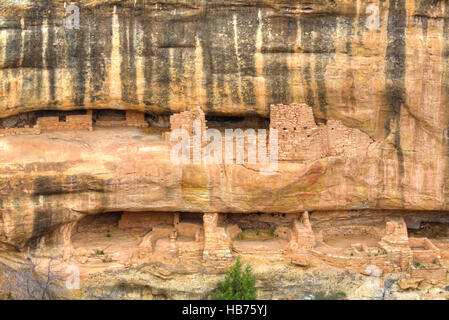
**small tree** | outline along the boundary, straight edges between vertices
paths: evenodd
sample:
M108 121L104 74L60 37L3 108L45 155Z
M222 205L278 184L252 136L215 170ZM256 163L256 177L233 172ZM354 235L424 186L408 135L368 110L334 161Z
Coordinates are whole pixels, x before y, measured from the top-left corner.
M257 293L255 287L256 278L253 274L251 266L248 264L245 269L245 271L242 271L242 264L239 256L235 264L227 273L225 280L218 283L218 287L213 295L213 300L253 300L257 299Z

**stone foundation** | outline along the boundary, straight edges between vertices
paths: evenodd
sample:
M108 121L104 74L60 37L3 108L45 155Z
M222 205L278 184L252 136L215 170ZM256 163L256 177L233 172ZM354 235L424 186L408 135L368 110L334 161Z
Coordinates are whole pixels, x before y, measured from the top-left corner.
M49 234L36 240L35 251L45 255L52 247L59 247L58 254L63 260L69 262L74 259L84 264L95 258L102 261L107 257L117 257L112 260L128 266L149 261L159 261L163 259L174 259L184 264L196 263L221 266L230 263L230 259L238 255L259 257L263 259L272 258L289 261L294 265L306 268L312 265L322 264L367 275L372 274L373 270L378 273L402 273L408 278L427 279L435 281L443 281L446 277L446 267L442 257L447 247L440 248L427 238L409 237L404 218L400 214L374 213L349 214L345 212L315 212L311 215L307 212L285 214L254 214L238 217L234 214L204 213L121 212L98 215L86 216L80 223L75 222L61 226ZM351 222L357 224L357 228L349 228ZM111 246L116 248L113 254L108 251ZM83 249L77 248L81 240ZM101 249L102 255L96 254ZM323 225L328 229L324 232Z
M271 105L270 110L270 129L278 129L278 134L279 160L292 160L303 161L319 159L324 157L335 156L340 154L355 155L359 153L365 152L367 146L373 142L369 136L359 130L347 127L337 120L328 120L326 125L322 124L317 125L314 119L312 108L306 104L300 105L295 104L287 105L281 105Z
M124 212L118 224L119 229L151 229L143 238L139 246L139 257L144 260L155 253L156 244L161 238L160 251L181 258L201 258L205 261L215 261L226 260L232 257L232 250L240 254L269 255L277 254L295 257L301 255L301 264L307 265L310 259L317 259L332 266L363 273L374 265L383 272L400 272L420 274L429 270L433 273L441 273L440 251L429 239L408 237L406 224L402 216L374 217L376 222L370 224L368 217L366 226L360 225L356 228L348 229L344 223L333 224L324 234L315 218L312 223L308 212L284 215L248 215L236 220L233 214L227 217L218 213L207 213L187 216L187 221L184 221L179 213L142 213ZM333 238L346 243L344 247L335 242L329 242ZM377 242L364 243L363 239L377 238ZM263 234L268 235L267 228L271 228L272 239L264 237ZM240 237L249 230L256 230L251 235ZM195 217L202 215L203 223L197 222ZM234 221L238 221L244 229L240 228ZM317 225L317 231L313 231L313 224ZM383 228L378 224L383 220ZM254 236L254 240L247 240Z
M125 127L148 128L148 124L145 118L145 113L135 111L127 110L125 114L125 120L97 120L94 125L92 116L93 114L93 110L89 110L84 114L67 114L63 112L47 111L51 116L41 116L46 112L31 112L29 116L31 119L35 119L35 124L29 124L19 127L20 123L18 121L14 122L17 127L0 128L0 136L23 135L37 135L42 132L49 131L92 131L96 127ZM7 118L4 122L8 125ZM27 123L34 123L31 120Z
M121 229L135 228L136 229L150 229L154 226L159 225L170 225L173 223L174 215L173 213L163 213L141 212L123 212L120 220L118 226Z
M99 127L129 127L144 128L148 127L148 124L145 119L145 114L141 112L139 112L127 110L126 113L125 120L119 121L109 120L111 121L97 120L95 124L95 125Z
M58 117L41 117L37 119L37 125L44 131L49 131L58 130L63 131L92 130L92 111L88 111L86 115L76 115L66 116L66 121L60 121Z
M41 132L41 126L37 125L33 127L15 128L10 128L0 129L0 137L3 136L25 135L39 135Z

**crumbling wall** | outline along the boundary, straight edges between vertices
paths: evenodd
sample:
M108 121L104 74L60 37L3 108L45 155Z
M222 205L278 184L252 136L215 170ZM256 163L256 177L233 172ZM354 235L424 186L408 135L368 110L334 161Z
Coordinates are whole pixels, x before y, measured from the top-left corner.
M39 125L37 125L33 127L26 126L23 128L10 128L0 129L0 137L2 136L21 135L37 135L41 133L41 129Z
M295 251L307 249L312 249L315 245L316 240L310 223L308 211L302 213L301 220L295 219L293 221L291 236L289 245L289 249L294 252Z
M447 279L447 273L446 269L441 267L442 266L431 266L424 268L416 267L412 267L410 270L410 276L411 278L428 280L435 281L446 281Z
M202 109L198 107L194 107L188 111L180 112L182 113L173 114L170 118L170 122L171 130L179 129L183 129L187 131L191 135L193 135L197 132L194 132L195 128L194 127L194 121L200 121L201 127L201 133L204 133L207 128L206 125L205 115Z
M194 135L199 135L202 141L207 129L205 115L203 111L200 107L196 106L187 111L182 112L174 114L170 116L170 127L171 131L178 129L186 130L186 131L192 139ZM170 131L165 136L166 141L170 141ZM199 122L199 132L194 131L198 129L194 125Z
M413 251L413 263L426 264L436 264L440 262L440 251L429 239L425 238L409 238L409 244Z
M219 260L231 257L230 247L231 249L231 241L228 235L223 227L218 227L219 213L206 213L203 215L204 231L204 246L203 257L206 261L208 259Z
M174 213L143 212L123 212L120 220L117 226L121 229L150 229L154 226L159 225L173 225Z
M92 112L93 111L89 110L86 115L74 115L66 116L66 121L60 121L58 117L41 117L37 119L37 125L40 126L43 131L61 130L63 131L86 130L92 130Z
M271 105L270 110L270 129L278 129L278 135L279 160L303 160L303 161L321 158L327 153L325 144L326 140L324 136L325 132L322 126L317 126L313 116L312 108L306 105L299 105L295 104L289 105Z
M388 261L388 257L384 255L374 256L365 256L361 257L353 256L347 256L332 254L324 253L317 250L310 250L311 255L319 259L325 263L332 266L343 269L351 270L355 272L364 273L373 266L376 266L384 272L392 272L395 270L395 266Z
M148 127L148 123L145 119L145 114L146 113L128 110L126 112L125 120L97 120L95 124L100 127L131 127L144 128Z
M158 226L153 228L154 229L147 234L146 234L139 245L138 249L140 258L144 258L152 254L153 253L155 244L157 240L161 238L168 237L173 231L173 227L169 226Z
M368 135L357 129L350 128L345 126L341 121L335 120L328 120L325 128L325 132L324 136L327 141L327 156L336 156L342 154L349 156L353 156L360 153L366 152L366 147L373 141Z
M319 159L323 157L334 156L342 154L351 155L356 155L365 152L367 147L373 140L366 134L357 129L347 127L338 120L328 120L326 125L321 124L317 125L314 119L312 108L304 104L300 105L296 104L286 105L270 105L270 129L278 129L279 160L294 160L303 161Z

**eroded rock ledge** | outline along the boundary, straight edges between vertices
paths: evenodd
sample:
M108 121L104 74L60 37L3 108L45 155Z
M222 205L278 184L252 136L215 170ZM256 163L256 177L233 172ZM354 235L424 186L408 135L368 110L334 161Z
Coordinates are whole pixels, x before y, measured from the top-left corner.
M373 277L382 287L366 295L372 298L399 298L401 289L416 297L445 297L447 265L448 156L447 111L448 2L391 0L378 3L340 0L309 3L302 1L150 1L79 0L80 30L66 29L64 1L6 1L0 2L0 265L5 266L0 281L32 263L43 275L50 261L62 270L72 263L80 266L86 287L73 295L84 298L121 297L123 293L142 298L207 298L215 282L238 254L254 264L261 278L258 288L264 298L303 297L310 293L290 284L304 281L314 288L330 288L340 282L350 297L366 296L365 280L360 273ZM196 164L174 165L169 156L171 147L166 138L171 115L188 109L198 104L214 128L278 129L280 133L280 161L275 175L261 175L262 164ZM97 293L97 289L114 287L117 279L129 286L117 294ZM280 269L289 271L279 284L270 280ZM323 274L340 281L323 283ZM198 274L203 272L206 278L198 280Z
M279 129L280 160L273 175L263 175L260 170L266 164L175 164L169 155L173 144L167 137L170 133L150 127L145 114L132 111L122 112L88 111L83 114L43 114L24 117L28 121L16 123L27 127L12 127L4 129L0 144L5 152L0 155L2 187L0 240L27 254L38 273L43 274L50 266L59 272L74 264L81 269L85 286L79 291L68 293L62 288L55 289L56 294L91 298L99 276L108 284L114 280L104 275L107 270L115 270L117 276L126 278L128 273L168 281L183 274L188 277L203 271L211 279L217 279L239 254L259 266L268 263L266 273L280 265L301 269L301 277L309 275L310 270L344 270L369 276L379 285L370 298L382 298L387 294L382 284L384 277L396 283L397 290L422 287L437 288L445 285L447 269L445 235L445 214L435 202L425 211L410 212L417 198L382 198L389 192L397 192L399 187L369 184L371 171L377 169L377 156L386 142L375 142L362 131L345 127L339 120L317 125L310 107L306 105L272 105L269 130ZM183 128L193 133L196 120L199 124L200 133L207 129L207 122L201 108L197 107L170 118L171 129ZM200 298L207 298L211 288L199 290L188 286L186 291ZM344 287L355 297L361 297L362 280L356 287ZM153 297L154 292L148 288L135 294L139 297ZM425 222L431 228L422 234L415 232ZM165 297L183 297L182 292L172 293ZM30 134L30 129L40 129Z
M35 118L35 127L41 134L29 135L30 128L18 128L14 135L1 138L0 172L2 203L2 217L0 225L0 237L9 244L21 246L59 225L79 220L83 215L120 211L163 211L241 213L264 212L299 212L303 210L320 210L376 207L388 190L378 190L379 186L366 173L376 169L377 145L365 134L355 129L347 128L337 121L318 126L314 121L311 108L304 105L280 106L273 107L271 123L282 131L279 137L280 159L272 175L264 175L262 171L268 164L231 163L227 164L177 164L170 158L171 144L160 133L150 130L143 114L128 112L121 118L112 113L105 118L102 114L89 111L84 115L69 115ZM393 197L386 200L384 208L411 208L414 204ZM172 125L181 124L192 129L194 118L187 114L182 119L172 118ZM433 203L429 209L440 210L442 204ZM201 123L206 123L200 109ZM397 192L397 188L392 185L391 192Z

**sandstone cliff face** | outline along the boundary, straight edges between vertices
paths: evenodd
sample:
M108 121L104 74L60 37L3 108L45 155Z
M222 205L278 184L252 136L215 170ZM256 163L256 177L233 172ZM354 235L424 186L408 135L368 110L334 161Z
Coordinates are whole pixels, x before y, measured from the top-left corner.
M282 164L279 177L251 178L238 183L233 177L252 174L245 167L232 167L233 173L222 178L218 168L189 167L182 169L157 166L157 172L167 168L163 175L182 175L182 179L173 179L172 184L180 183L188 201L177 200L179 195L165 196L164 205L134 204L133 209L169 209L238 211L358 208L445 209L447 205L447 151L446 78L447 17L446 2L392 0L383 2L319 1L313 3L286 1L255 1L250 6L240 1L186 1L173 3L169 1L80 1L80 29L66 29L64 1L7 1L1 3L0 115L7 116L30 110L96 108L136 109L152 113L177 112L197 103L209 114L241 115L258 114L267 117L270 103L305 102L312 106L316 123L339 118L345 125L368 133L375 141L367 150L367 157L327 159L306 165ZM120 171L108 171L112 178L99 177L91 167L85 166L75 175L68 172L71 163L83 162L76 148L65 154L64 146L39 141L34 143L36 153L25 160L21 153L33 139L7 140L3 141L4 184L5 208L12 208L8 202L20 195L19 203L40 197L43 206L49 197L59 197L61 205L66 208L64 197L74 198L73 193L103 199L102 188L113 180L116 192L124 186ZM214 186L221 190L220 204L205 204ZM137 189L149 187L145 177L135 173L131 182ZM105 161L103 153L92 151L93 166ZM266 196L265 185L273 196L267 204L255 194ZM157 188L166 189L167 179L152 181ZM50 149L61 155L60 159L47 156ZM100 206L90 199L88 212ZM116 205L104 205L103 210L115 209ZM33 167L24 171L23 160ZM131 171L135 172L134 165L127 161ZM28 172L26 178L20 178L21 172Z
M446 91L447 3L423 0L359 1L251 1L156 1L77 1L80 11L80 29L66 29L64 1L45 1L3 1L1 5L1 45L0 66L2 74L0 114L4 116L37 109L99 108L104 107L121 108L125 107L152 112L170 112L183 110L191 104L202 105L208 113L234 114L258 114L267 117L271 103L306 103L313 106L317 120L340 119L377 137L383 137L392 129L387 125L402 114L420 119L427 129L442 129Z
M260 0L256 1L134 1L83 0L76 2L80 12L80 29L67 29L64 0L20 1L6 0L0 4L0 126L11 120L3 118L38 110L123 109L163 115L187 110L189 106L199 105L208 116L258 116L268 118L271 104L304 103L312 107L315 125L330 129L339 120L344 131L364 137L343 151L320 157L315 143L306 148L306 161L280 161L278 173L270 176L260 175L260 165L174 165L169 158L169 147L163 140L135 129L105 130L90 132L62 132L28 136L0 137L0 241L21 248L45 235L71 229L72 224L85 216L108 212L130 211L252 213L291 213L307 210L355 210L362 209L448 211L449 174L448 95L449 2L424 0L354 1L339 0L319 1ZM63 242L71 236L62 233Z

